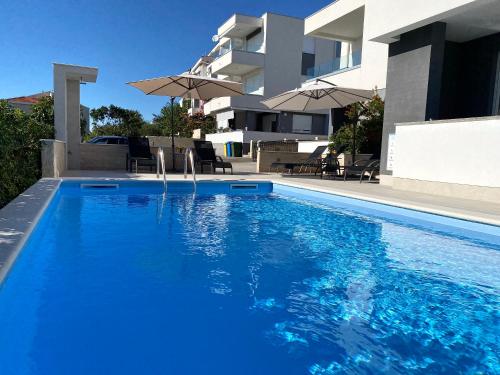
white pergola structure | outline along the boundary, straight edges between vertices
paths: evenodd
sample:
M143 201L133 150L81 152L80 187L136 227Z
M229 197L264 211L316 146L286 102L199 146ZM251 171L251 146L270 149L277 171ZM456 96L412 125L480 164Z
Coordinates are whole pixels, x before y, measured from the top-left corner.
M80 145L81 141L80 120L80 84L85 83L96 83L98 72L97 68L55 63L53 72L54 80L54 107L55 129L55 139L64 142L66 146L65 164L67 169L80 169Z

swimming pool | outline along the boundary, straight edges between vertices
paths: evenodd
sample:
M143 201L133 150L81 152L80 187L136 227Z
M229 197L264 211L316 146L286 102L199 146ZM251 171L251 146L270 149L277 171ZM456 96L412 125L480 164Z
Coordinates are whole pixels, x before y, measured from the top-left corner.
M113 182L71 181L62 183L0 289L0 374L324 374L347 373L499 373L500 343L500 234L499 228L262 182L200 183L194 195L191 184L170 182L168 194L163 197L161 184L146 182Z

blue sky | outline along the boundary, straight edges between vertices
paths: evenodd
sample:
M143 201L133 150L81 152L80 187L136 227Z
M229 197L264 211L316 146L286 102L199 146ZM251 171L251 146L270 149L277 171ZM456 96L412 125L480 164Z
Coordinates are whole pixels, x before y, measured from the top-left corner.
M254 0L223 1L219 0L162 1L158 0L134 1L62 0L36 1L22 0L10 1L0 0L0 98L15 97L52 89L52 62L99 67L98 83L82 86L81 102L91 107L113 104L139 110L148 121L158 111L168 98L146 96L135 89L126 86L125 82L165 75L177 74L186 70L202 55L207 53L212 47L211 37L222 23L234 13L260 15L267 11L304 18L332 1L330 0L278 0L274 1Z

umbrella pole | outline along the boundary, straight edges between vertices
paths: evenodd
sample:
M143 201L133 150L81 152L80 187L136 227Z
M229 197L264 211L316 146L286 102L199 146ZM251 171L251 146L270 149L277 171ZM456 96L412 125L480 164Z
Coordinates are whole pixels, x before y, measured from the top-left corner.
M172 158L172 171L176 173L175 158L175 153L174 126L174 105L175 97L171 97L170 99L171 111L171 138Z
M355 162L356 154L356 132L357 122L354 122L353 127L353 142L352 159L352 164L356 163Z

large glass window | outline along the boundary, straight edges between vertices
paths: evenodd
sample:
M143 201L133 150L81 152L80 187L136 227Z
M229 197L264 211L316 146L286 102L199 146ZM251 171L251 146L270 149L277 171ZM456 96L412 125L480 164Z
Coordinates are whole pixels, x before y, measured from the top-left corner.
M495 88L494 92L493 105L492 115L500 115L500 51L499 51L497 56L496 75Z
M316 55L304 52L302 54L302 59L301 74L305 76L312 76L315 64L315 56Z
M312 130L312 116L310 115L303 115L293 114L292 132L295 133L310 134Z
M261 29L259 29L254 32L250 34L247 36L246 45L246 50L250 52L265 52L263 51L264 39L264 34Z
M264 93L264 78L263 71L261 70L257 72L249 75L245 77L244 82L244 90L246 94L263 95Z

